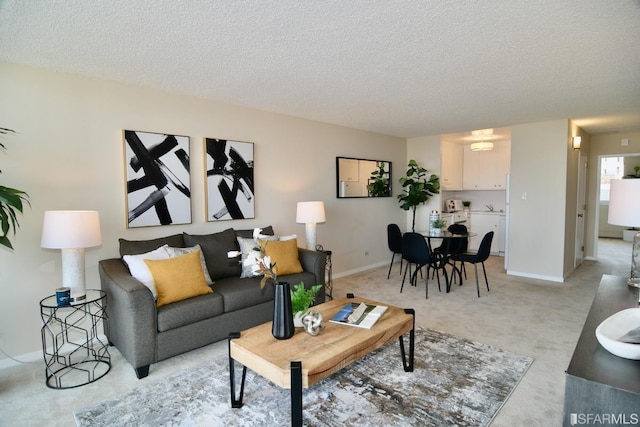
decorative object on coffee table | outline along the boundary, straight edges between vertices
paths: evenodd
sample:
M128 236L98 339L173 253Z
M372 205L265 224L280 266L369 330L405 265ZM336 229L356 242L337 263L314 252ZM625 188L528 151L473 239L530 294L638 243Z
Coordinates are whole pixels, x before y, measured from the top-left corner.
M291 295L290 284L287 282L279 282L274 285L274 309L272 327L272 335L277 339L283 340L291 338L295 332L291 299Z

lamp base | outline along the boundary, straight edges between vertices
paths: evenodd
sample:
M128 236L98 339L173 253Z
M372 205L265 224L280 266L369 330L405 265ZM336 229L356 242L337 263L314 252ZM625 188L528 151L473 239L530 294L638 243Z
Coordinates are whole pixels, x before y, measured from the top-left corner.
M629 286L640 288L640 232L635 234L633 241L631 268L630 276L627 282Z
M85 251L84 248L70 249L72 248L65 248L61 250L62 256L62 285L70 288L70 302L79 302L86 299L85 272L84 255Z

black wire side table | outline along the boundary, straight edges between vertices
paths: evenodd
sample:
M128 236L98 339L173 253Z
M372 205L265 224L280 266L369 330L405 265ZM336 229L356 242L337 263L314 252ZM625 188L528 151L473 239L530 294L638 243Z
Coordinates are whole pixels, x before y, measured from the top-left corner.
M318 244L316 247L316 251L326 254L326 264L325 268L326 272L326 278L325 282L326 296L333 300L332 291L333 293L332 272L332 259L331 261L332 251L330 250L324 250L322 246Z
M40 301L40 308L43 325L41 330L43 351L47 387L55 389L67 389L77 387L91 383L101 378L110 371L111 366L107 340L100 332L102 328L107 326L106 302L106 295L103 290L86 290L87 295L85 300L61 306L57 305L56 296L52 295Z

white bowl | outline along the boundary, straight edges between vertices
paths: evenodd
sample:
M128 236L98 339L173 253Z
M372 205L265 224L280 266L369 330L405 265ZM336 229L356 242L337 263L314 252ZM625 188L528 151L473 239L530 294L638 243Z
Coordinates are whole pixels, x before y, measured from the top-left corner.
M605 319L596 329L595 333L599 342L606 350L615 355L623 358L635 360L640 360L640 344L629 344L617 340L630 331L640 326L640 308L629 308L621 311Z

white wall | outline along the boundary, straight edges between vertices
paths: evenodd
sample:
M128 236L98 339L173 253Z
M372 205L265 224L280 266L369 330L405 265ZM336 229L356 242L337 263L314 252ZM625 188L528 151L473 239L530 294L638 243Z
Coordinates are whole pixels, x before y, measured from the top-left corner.
M404 167L401 170L401 175L406 175L407 165L410 159L416 160L418 165L428 170L428 175L432 174L441 175L440 136L425 136L423 137L409 138L407 141L407 160ZM417 231L430 229L428 220L429 214L432 210L441 211L442 204L441 199L441 194L437 194L432 197L423 205L418 206L416 210L415 229ZM412 211L407 211L405 231L410 231L412 223Z
M53 293L61 280L59 251L40 249L43 211L59 209L94 209L100 211L103 245L86 251L87 288L99 288L97 263L100 259L118 256L118 238L144 239L182 232L205 234L229 228L250 228L272 224L279 234L297 233L304 247L304 225L295 223L296 201L325 200L328 222L318 225L318 242L333 251L334 275L387 263L390 258L386 240L386 225L391 222L401 223L406 217L395 198L335 199L335 157L340 155L392 161L394 195L399 192L398 178L404 173L407 157L405 139L372 133L132 86L4 63L0 65L0 126L15 129L20 134L4 137L7 152L0 152L0 184L28 191L32 204L20 219L21 227L13 240L15 251L0 249L0 348L15 356L40 350L39 300ZM122 129L138 130L190 136L192 224L126 229ZM256 218L236 221L205 222L203 137L224 138L254 143L255 169Z
M564 274L564 269L567 157L569 126L568 120L557 120L512 126L510 199L509 248L509 259L508 274L562 282Z

